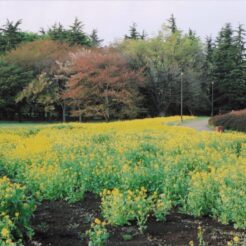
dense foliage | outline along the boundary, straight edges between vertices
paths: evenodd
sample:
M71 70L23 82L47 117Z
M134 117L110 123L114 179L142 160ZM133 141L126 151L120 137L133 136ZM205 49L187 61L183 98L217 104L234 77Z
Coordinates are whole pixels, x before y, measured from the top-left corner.
M226 129L231 130L241 131L246 132L246 110L242 110L238 111L232 111L232 112L221 115L218 115L211 118L210 121L209 121L211 125L218 126L222 126Z
M29 33L21 30L21 21L14 22L8 21L0 29L0 94L1 120L72 120L76 118L87 120L110 120L115 119L152 116L173 115L180 113L181 102L184 113L192 115L197 114L204 115L221 113L245 108L246 102L246 80L245 31L241 25L234 31L229 23L223 27L215 40L208 38L205 44L191 29L186 33L178 28L173 14L170 19L161 28L157 35L147 36L144 31L140 32L134 22L130 27L129 33L119 41L106 47L102 47L102 41L99 37L96 29L93 29L91 34L85 33L83 23L76 18L70 27L65 27L60 23L55 24L46 30L42 29L40 33ZM111 62L102 58L102 53L106 57L111 57ZM115 67L118 67L117 75L113 75ZM85 88L93 93L84 94ZM76 88L70 85L77 80ZM111 99L104 97L111 92ZM95 87L96 76L99 81ZM139 85L140 76L143 83ZM135 80L133 74L138 75ZM101 103L107 99L108 103ZM113 57L117 57L117 63ZM11 91L5 91L9 87ZM110 107L111 113L107 113ZM99 83L100 78L104 79Z
M154 115L161 115L174 114L179 112L180 104L180 84L182 79L183 87L183 94L184 110L188 113L192 114L205 112L209 105L209 101L204 89L204 79L202 76L202 68L205 57L202 50L202 43L198 37L191 37L188 35L183 35L181 31L177 31L173 34L165 25L157 37L146 40L128 40L120 44L120 48L124 54L128 57L133 68L137 69L141 68L144 69L144 74L146 78L146 85L142 91L145 96L145 106L148 110L149 114Z
M246 228L246 139L244 133L235 133L199 132L189 128L170 126L164 124L178 121L178 117L159 118L105 123L63 124L45 125L38 127L0 128L0 188L1 204L13 204L13 207L0 205L0 211L10 216L11 224L0 224L1 229L6 238L15 239L20 237L13 231L20 230L23 234L23 227L28 229L30 214L25 209L28 194L37 201L41 201L45 199L63 199L73 202L83 199L84 193L88 191L98 194L102 198L101 211L106 222L115 225L121 225L136 222L140 231L145 231L148 217L152 216L159 220L164 220L167 213L174 207L184 212L197 216L207 215L212 216L224 224L233 223L235 227ZM101 231L103 239L107 236L103 226L98 222L89 233L92 241L96 231ZM18 212L25 217L20 220L16 218ZM20 192L22 198L16 198ZM5 195L6 188L10 195ZM1 223L5 220L1 217Z
M0 177L0 196L1 200L0 207L0 244L4 246L17 245L13 243L18 239L22 239L24 235L31 237L33 233L30 224L30 219L32 215L35 208L34 200L32 197L28 197L26 187L21 185L17 183L13 183L5 176Z
M234 32L230 24L226 24L222 29L219 34L214 45L213 45L211 49L210 60L210 66L209 70L211 78L214 83L215 112L227 112L231 110L242 109L246 106L246 99L245 95L246 91L246 64L245 41L245 31L241 25Z
M81 122L81 117L91 118L94 117L102 117L107 121L113 118L132 118L137 117L140 110L139 106L140 100L138 90L144 77L141 75L141 71L134 71L129 67L126 59L121 55L113 50L85 50L72 56L71 69L73 74L69 79L67 85L67 89L64 93L63 97L66 99L70 99L70 105L72 105L74 109L72 110L73 114L78 115Z

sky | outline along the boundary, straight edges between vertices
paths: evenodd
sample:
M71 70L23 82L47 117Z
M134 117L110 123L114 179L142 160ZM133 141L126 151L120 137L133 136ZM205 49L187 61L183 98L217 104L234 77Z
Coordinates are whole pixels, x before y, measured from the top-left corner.
M7 19L14 21L21 19L23 21L21 26L22 30L37 32L42 28L46 29L57 21L68 27L77 16L84 24L84 30L89 33L95 28L98 30L99 37L103 39L105 44L112 42L124 36L128 31L130 25L135 21L140 31L144 29L149 36L157 34L160 29L162 24L169 18L171 14L174 14L178 27L185 31L190 28L203 38L210 35L214 38L223 25L230 21L235 28L241 23L246 26L246 0L172 0L161 0L163 1L147 0L142 1L134 0L101 0L81 1L72 0L68 1L64 0L57 1L53 0L31 0L27 1L23 0L0 0L0 25L3 25Z

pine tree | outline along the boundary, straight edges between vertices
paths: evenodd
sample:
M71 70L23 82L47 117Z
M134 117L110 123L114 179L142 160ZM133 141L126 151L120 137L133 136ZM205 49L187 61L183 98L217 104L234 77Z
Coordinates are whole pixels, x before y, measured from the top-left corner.
M67 40L70 45L80 45L91 46L90 39L85 33L83 30L84 26L82 22L77 18L75 18L74 23L70 26L70 30L69 28L68 33Z
M129 37L128 35L125 35L125 39L130 39L135 40L144 39L145 36L140 35L138 31L137 32L137 27L136 23L133 23L131 27L130 25L129 33Z
M244 59L242 59L244 46L243 43L243 30L240 26L238 33L236 37L233 37L234 33L232 29L231 24L228 23L223 27L218 36L216 43L216 48L214 49L213 60L213 76L215 80L215 108L217 112L222 111L228 111L240 108L245 103L245 99L242 100L241 92L246 93L244 85L245 83L244 73L245 70Z
M212 91L215 84L214 85L213 68L213 54L215 46L211 37L207 37L206 39L205 54L205 60L203 70L204 82L202 83L202 87L203 91L205 91L209 99L209 102L211 106L212 100Z
M147 36L146 32L143 30L141 36L140 34L140 39L143 40L145 40Z
M139 39L139 34L136 27L137 27L135 22L134 24L133 22L133 24L130 28L130 39Z
M234 39L235 40L235 44L237 47L238 51L237 58L239 59L239 63L241 63L244 59L245 61L246 56L245 51L246 50L245 45L245 35L246 35L245 31L243 27L244 26L240 24L238 27L238 29L236 31L237 34Z
M1 28L0 29L0 53L3 53L8 51L17 47L18 44L22 42L22 37L21 32L19 27L21 24L21 20L19 20L15 23L11 21L7 20L6 24Z
M190 39L196 39L197 37L195 31L193 31L193 30L189 28L188 35Z
M58 41L66 41L68 37L66 36L68 36L67 31L66 31L61 23L56 24L56 23L48 30L47 34L50 38L50 39ZM45 35L45 31L43 30L40 31Z
M233 109L241 109L245 107L246 103L246 55L245 50L246 52L245 43L245 30L244 30L242 25L239 25L236 31L236 36L234 37L235 53L235 67L231 72L231 77L234 78L233 82L231 86L231 95L233 98L232 105L231 105Z
M168 20L169 25L168 26L172 33L175 33L177 31L176 18L175 20L173 13L170 18Z
M92 47L99 47L100 45L103 41L103 39L99 39L98 35L98 31L95 29L93 29L91 35L90 34L91 42Z

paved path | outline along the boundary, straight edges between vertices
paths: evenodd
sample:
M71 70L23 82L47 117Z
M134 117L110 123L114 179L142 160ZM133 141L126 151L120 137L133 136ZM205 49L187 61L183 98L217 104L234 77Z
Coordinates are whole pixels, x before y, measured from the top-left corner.
M195 129L199 131L211 131L213 130L208 127L208 119L210 118L200 118L196 119L185 122L179 126L181 126L190 127Z

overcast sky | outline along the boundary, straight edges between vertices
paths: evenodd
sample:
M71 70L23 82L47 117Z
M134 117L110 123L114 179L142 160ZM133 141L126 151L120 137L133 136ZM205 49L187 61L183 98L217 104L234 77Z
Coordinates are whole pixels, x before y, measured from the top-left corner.
M60 22L65 26L70 25L77 16L85 25L85 31L90 33L93 28L98 28L99 36L104 39L107 43L123 36L127 33L131 24L136 22L140 30L144 29L150 35L156 34L162 25L170 16L173 13L176 18L178 27L187 31L189 27L204 39L208 35L215 36L222 26L227 22L231 22L235 28L240 23L246 25L246 1L240 0L191 0L155 1L151 0L139 1L133 0L129 1L125 0L89 1L61 1L45 0L41 1L35 0L26 1L22 0L11 1L7 1L0 0L0 25L4 24L7 19L15 21L19 19L23 19L22 30L35 31L39 31L41 27L47 28L56 22Z

